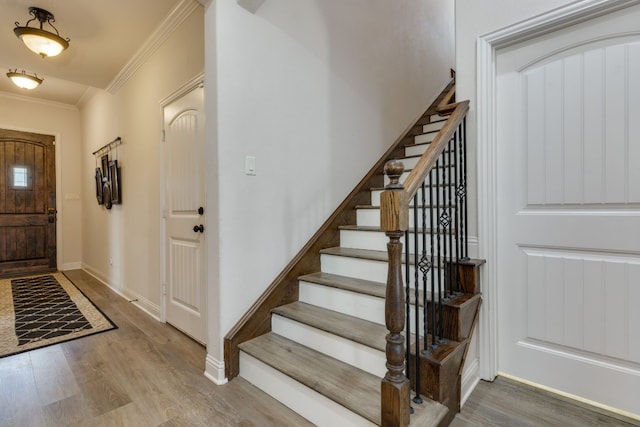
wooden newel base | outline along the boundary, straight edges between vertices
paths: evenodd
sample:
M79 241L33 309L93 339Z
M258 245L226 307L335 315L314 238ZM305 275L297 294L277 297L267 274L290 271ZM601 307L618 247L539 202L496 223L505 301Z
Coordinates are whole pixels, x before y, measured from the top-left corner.
M409 380L405 378L403 382L398 383L389 381L383 377L381 384L381 427L408 427L410 420L410 385Z

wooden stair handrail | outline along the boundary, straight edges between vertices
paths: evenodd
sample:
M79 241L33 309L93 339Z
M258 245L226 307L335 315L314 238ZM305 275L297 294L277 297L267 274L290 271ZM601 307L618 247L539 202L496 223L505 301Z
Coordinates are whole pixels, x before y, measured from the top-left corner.
M454 134L458 127L465 117L469 109L469 101L464 101L456 104L455 108L446 123L431 143L409 175L404 182L404 192L406 193L405 200L409 201L416 193L435 164L437 160L444 150L447 144Z
M388 256L388 269L385 308L385 322L389 332L386 337L387 343L386 348L387 372L381 383L381 423L383 427L405 427L409 425L410 390L409 381L404 374L404 367L403 355L405 351L405 339L402 333L405 321L405 301L404 284L402 278L402 245L400 239L408 229L409 221L409 203L434 167L469 110L469 100L449 105L455 106L451 115L419 160L403 184L398 181L405 169L401 161L391 160L385 166L385 172L391 180L380 197L380 217L381 227L389 239L387 246ZM446 102L456 92L453 87L442 101Z

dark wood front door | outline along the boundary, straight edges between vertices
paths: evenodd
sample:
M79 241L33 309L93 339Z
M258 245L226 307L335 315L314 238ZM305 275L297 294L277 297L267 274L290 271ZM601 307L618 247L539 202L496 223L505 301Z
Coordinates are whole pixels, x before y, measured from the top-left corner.
M55 270L57 266L56 261L56 223L55 152L53 136L0 129L0 276Z

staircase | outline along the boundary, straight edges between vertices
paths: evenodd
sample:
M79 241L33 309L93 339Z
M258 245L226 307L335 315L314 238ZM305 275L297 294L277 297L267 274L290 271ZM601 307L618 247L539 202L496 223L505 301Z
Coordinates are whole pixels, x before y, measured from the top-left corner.
M389 256L387 249L388 239L381 227L381 194L386 188L369 184L389 185L390 179L382 174L381 164L391 158L399 158L408 170L413 169L446 122L447 117L435 114L435 106L441 105L451 91L451 85L396 143L362 183L360 190L356 190L322 230L322 234L292 263L227 337L225 347L229 379L237 373L318 426L348 426L395 425L395 413L383 415L381 381L387 372L388 352L385 306L387 299ZM480 305L479 274L481 260L440 258L435 267L449 283L455 279L458 290L445 296L427 292L427 314L442 305L440 316L430 316L424 327L427 342L438 342L434 348L427 344L428 352L420 350L425 346L425 333L414 334L424 315L423 290L416 291L414 283L409 283L407 298L414 306L408 310L409 340L407 371L412 390L410 425L423 426L448 425L459 410L462 367ZM405 238L413 239L419 228L411 220ZM405 276L414 277L415 263L409 260ZM444 185L437 188L445 201ZM401 182L408 176L408 172L399 177Z

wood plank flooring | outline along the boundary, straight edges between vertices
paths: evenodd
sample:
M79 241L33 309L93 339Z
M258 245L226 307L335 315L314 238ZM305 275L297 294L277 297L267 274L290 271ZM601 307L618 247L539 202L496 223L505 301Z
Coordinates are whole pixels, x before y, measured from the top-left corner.
M241 378L237 378L223 386L217 386L203 376L205 349L170 326L157 322L82 271L66 272L77 286L106 314L118 325L119 329L21 354L0 359L0 426L88 426L92 427L111 426L242 426L308 426L312 425ZM640 424L621 420L508 380L498 379L493 384L481 382L453 422L452 427L487 426L628 426Z
M640 426L640 421L628 419L584 404L507 379L498 377L493 383L481 381L468 399L461 411L454 420L450 427L506 426L531 427L574 427L597 426L617 427Z
M217 386L203 376L206 349L170 326L157 322L82 271L66 272L74 283L108 316L117 324L119 329L72 341L0 359L0 426L89 426L93 427L108 426L306 426L311 424L240 377L223 386Z

